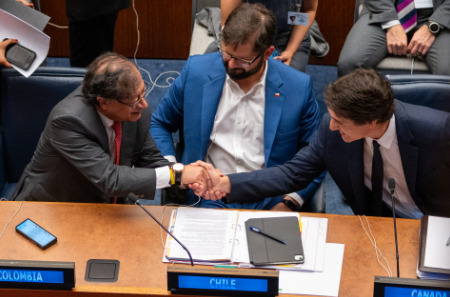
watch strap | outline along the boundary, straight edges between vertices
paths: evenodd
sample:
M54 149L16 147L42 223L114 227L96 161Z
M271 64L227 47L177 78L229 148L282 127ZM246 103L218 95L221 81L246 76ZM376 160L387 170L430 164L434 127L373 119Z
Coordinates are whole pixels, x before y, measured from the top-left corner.
M295 203L288 199L284 199L280 201L283 203L287 206L287 207L293 211L294 211L298 212L299 210L299 209L296 205Z

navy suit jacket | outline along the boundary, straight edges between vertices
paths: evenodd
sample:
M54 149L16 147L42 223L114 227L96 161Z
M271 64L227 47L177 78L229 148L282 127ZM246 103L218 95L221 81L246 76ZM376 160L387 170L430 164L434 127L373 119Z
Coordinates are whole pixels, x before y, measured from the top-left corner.
M163 155L176 155L171 132L183 131L184 141L184 149L181 161L186 164L205 159L210 141L210 137L226 77L223 61L220 52L210 54L194 56L189 58L180 75L174 82L158 106L152 117L150 132L160 150ZM317 128L319 121L319 110L318 105L312 94L312 88L309 76L272 59L269 59L266 80L266 97L264 121L264 154L266 167L282 164L292 158L300 148L306 146ZM316 180L313 185L298 193L306 200L312 196L318 187L321 180Z
M251 199L262 196L272 196L282 192L298 190L306 185L326 168L331 175L356 214L372 214L369 201L366 197L366 188L364 184L363 157L363 139L346 144L342 139L340 133L329 129L330 115L326 113L315 136L309 146L298 152L292 160L280 166L250 173L244 173L229 175L231 183L231 192L228 198L232 200L236 197L247 197ZM406 182L411 196L421 211L426 214L450 216L450 114L445 112L419 106L412 105L396 101L395 117L398 142Z

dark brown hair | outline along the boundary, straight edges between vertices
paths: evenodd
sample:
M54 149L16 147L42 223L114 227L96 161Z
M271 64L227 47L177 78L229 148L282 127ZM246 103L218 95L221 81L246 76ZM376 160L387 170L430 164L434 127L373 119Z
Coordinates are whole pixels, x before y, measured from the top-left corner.
M276 33L276 22L275 15L262 4L253 4L243 3L232 11L230 15L228 16L221 34L221 39L225 45L232 45L236 47L241 44L245 44L250 42L254 42L254 51L258 53L262 53L273 44Z
M136 66L127 58L119 54L111 52L106 52L98 57L88 66L86 75L83 81L83 86L82 90L85 97L93 104L98 104L97 97L102 97L106 99L111 99L118 100L130 98L137 96L136 91L139 87L140 80L138 78L136 74Z
M358 125L362 125L374 121L381 123L388 121L394 112L395 108L394 96L389 83L375 70L358 69L349 74L339 78L333 83L327 86L324 92L325 102L328 108L332 110L337 116L349 119Z

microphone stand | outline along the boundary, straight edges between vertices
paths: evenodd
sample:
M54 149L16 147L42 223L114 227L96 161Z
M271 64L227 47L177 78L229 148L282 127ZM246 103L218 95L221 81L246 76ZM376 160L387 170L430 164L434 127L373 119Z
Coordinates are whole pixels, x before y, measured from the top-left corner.
M388 180L388 184L391 195L392 204L393 214L394 229L395 237L396 256L397 266L397 275L398 279L400 277L399 264L399 259L398 244L397 235L396 220L395 205L394 201L395 185L395 181L393 178L389 178Z
M140 204L139 199L133 194L129 194L127 198L134 202L135 202L135 204L141 207L157 224L175 240L187 253L189 257L191 265L192 266L194 266L193 260L191 254L187 248L168 230L145 208Z

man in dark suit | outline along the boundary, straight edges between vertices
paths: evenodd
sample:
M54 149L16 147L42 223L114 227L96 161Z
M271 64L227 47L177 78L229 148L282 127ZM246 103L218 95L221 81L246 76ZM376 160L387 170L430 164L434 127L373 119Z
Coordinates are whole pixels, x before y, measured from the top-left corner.
M396 181L395 196L397 214L402 217L418 218L423 214L450 216L450 210L450 114L445 112L424 107L407 104L395 100L389 85L376 71L359 69L346 76L340 78L325 89L325 98L329 113L325 115L317 132L309 146L299 151L293 159L283 165L249 173L243 173L213 178L214 189L202 194L209 199L221 199L225 192L230 194L224 198L230 201L244 197L251 201L263 196L273 195L302 188L325 169L329 172L356 214L381 215L390 215L391 202L388 181L391 177ZM374 199L372 188L372 161L375 143L379 144L379 149L383 161L382 182L379 189L382 202ZM212 177L211 165L202 163L204 167L208 168Z
M161 155L148 131L151 113L145 98L145 85L136 66L125 57L114 53L107 53L97 58L88 68L83 84L54 107L50 114L32 159L25 169L13 196L15 200L111 203L113 197L126 197L130 192L147 199L153 199L156 189L179 183L189 184L197 180L201 182L205 180L205 176L198 166L186 166L177 170Z
M108 51L113 51L115 26L119 11L130 6L130 0L66 0L66 12L69 22L70 59L71 67L86 67L97 57L101 54Z
M403 7L415 7L417 12L414 23L413 13L401 12L397 13L396 6L400 1L407 4L408 0L365 0L360 16L347 37L338 62L338 72L340 76L347 74L359 67L368 68L374 68L386 55L404 56L408 54L424 59L433 74L450 75L450 56L449 52L450 40L450 0L425 0L417 1ZM402 18L406 21L402 27L401 23Z

